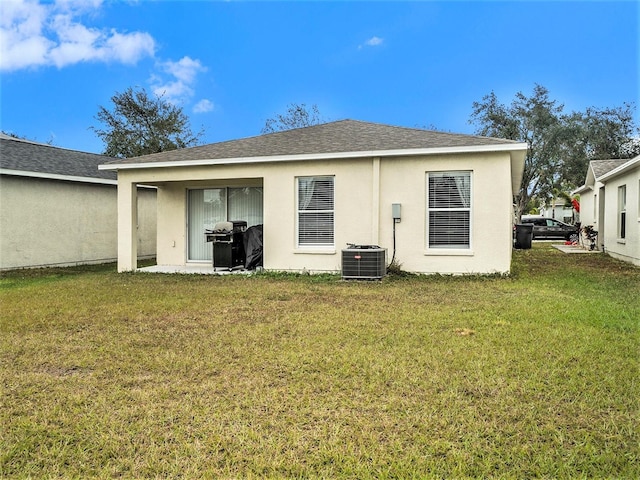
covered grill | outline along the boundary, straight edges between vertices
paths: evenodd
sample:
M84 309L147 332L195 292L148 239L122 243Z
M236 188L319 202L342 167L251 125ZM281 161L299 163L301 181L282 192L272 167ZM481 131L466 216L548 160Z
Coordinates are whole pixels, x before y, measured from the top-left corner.
M213 265L214 269L221 268L225 268L230 270L237 267L244 267L246 255L244 246L243 235L247 228L247 221L230 221L216 223L214 228L205 230L205 234L207 242L212 242L213 254Z

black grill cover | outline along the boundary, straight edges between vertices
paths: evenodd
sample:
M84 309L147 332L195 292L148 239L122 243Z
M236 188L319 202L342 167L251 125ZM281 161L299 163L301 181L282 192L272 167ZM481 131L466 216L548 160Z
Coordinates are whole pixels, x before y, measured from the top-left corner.
M248 228L245 232L243 240L246 254L245 267L248 270L253 270L259 266L263 266L263 225L257 225Z

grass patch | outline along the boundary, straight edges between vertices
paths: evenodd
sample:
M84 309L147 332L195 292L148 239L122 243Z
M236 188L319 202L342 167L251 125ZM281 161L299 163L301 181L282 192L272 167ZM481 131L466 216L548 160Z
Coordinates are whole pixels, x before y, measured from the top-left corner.
M11 272L0 277L0 381L0 477L278 477L333 478L482 477L637 478L640 474L638 414L638 365L640 302L640 270L603 255L567 255L539 243L531 250L515 251L512 277L389 276L383 282L343 282L337 276L269 275L219 277L115 273L114 266Z

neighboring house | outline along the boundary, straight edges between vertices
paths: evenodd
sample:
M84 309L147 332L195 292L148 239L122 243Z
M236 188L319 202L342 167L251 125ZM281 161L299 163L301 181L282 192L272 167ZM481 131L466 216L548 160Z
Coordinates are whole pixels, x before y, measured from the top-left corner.
M566 206L566 200L562 198L555 198L550 201L548 205L543 205L540 209L540 216L555 219L568 224L573 224L578 221L577 214L572 206Z
M64 149L14 138L0 133L0 269L110 262L117 258L117 181L114 172L98 171L98 165L114 159L100 155ZM145 188L138 191L139 213L138 253L142 256L155 256L156 218L156 189Z
M580 194L581 216L582 225L592 225L598 232L598 248L614 257L640 266L640 155L630 160L599 160L590 162L586 177L585 184L572 193Z
M263 225L263 260L265 270L288 271L336 272L341 270L341 252L349 243L387 247L389 262L396 247L395 259L405 271L424 273L508 273L512 254L512 194L520 188L527 145L500 139L403 128L350 120L342 121L111 162L99 168L118 171L119 217L119 271L136 270L136 183L158 187L158 266L211 265L211 244L206 243L204 231L220 221L245 220L250 225ZM399 204L401 219L393 228L392 204Z

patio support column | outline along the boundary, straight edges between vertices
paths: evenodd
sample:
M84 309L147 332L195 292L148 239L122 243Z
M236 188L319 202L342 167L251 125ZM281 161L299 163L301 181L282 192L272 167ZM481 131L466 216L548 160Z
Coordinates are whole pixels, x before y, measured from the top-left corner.
M137 185L124 179L118 179L118 230L117 234L118 240L118 272L135 271L137 267Z
M372 175L372 220L371 218L372 225L371 244L379 245L379 238L380 228L379 224L380 220L380 157L373 157L372 168L373 166Z

